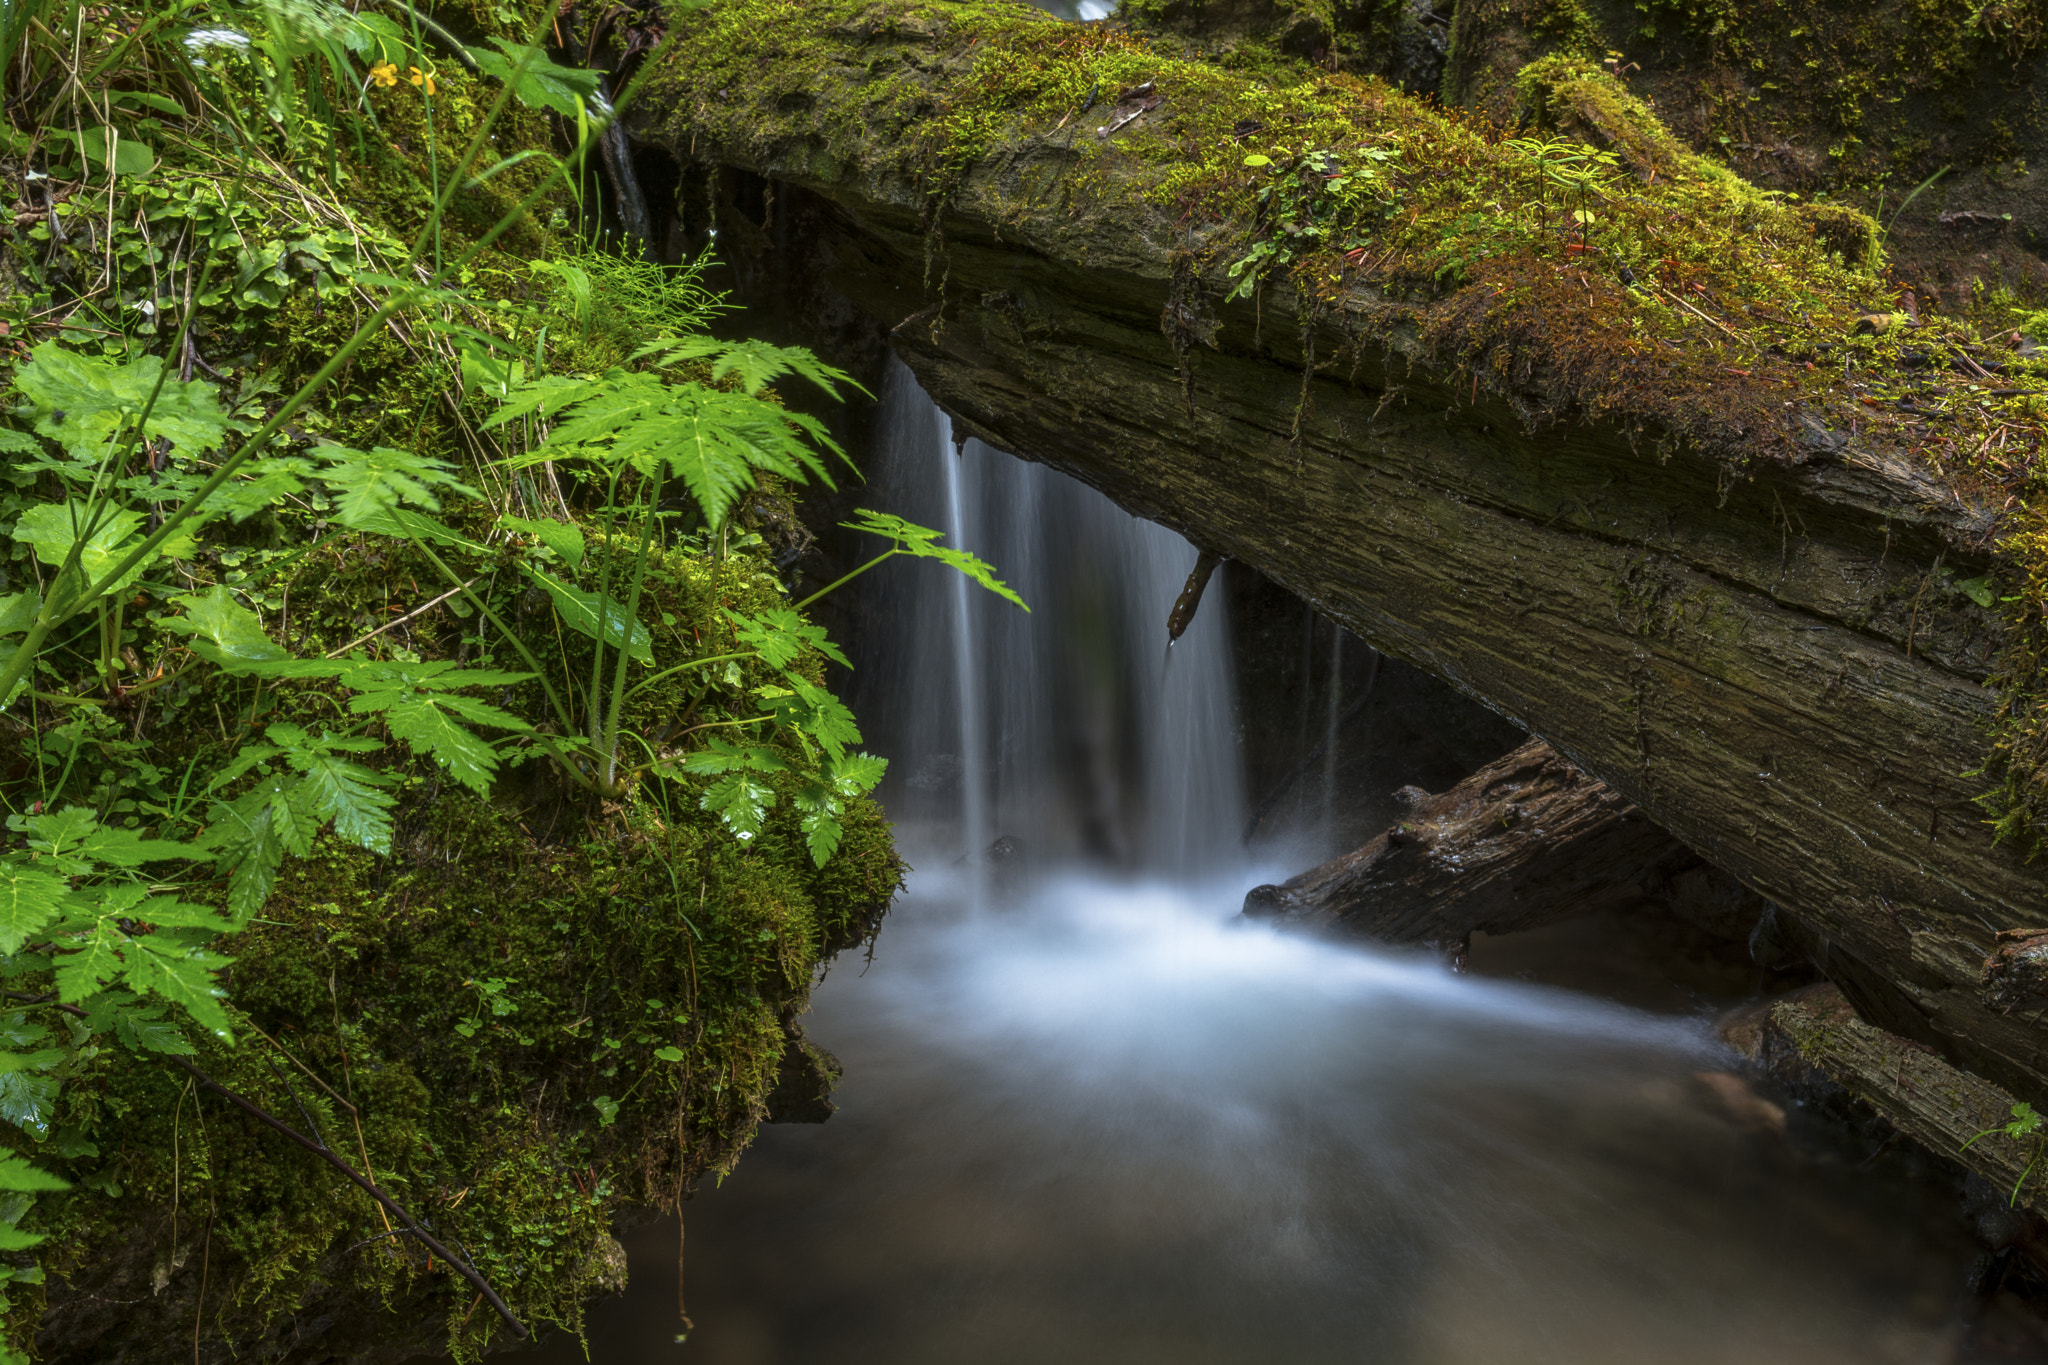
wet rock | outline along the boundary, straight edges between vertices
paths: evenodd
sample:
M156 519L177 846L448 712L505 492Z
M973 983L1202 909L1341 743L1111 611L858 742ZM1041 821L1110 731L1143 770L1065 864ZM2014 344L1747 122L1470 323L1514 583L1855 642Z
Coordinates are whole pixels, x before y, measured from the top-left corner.
M768 1095L766 1121L770 1123L824 1123L837 1111L831 1092L843 1075L843 1067L832 1053L812 1042L793 1024L779 1067L776 1083Z

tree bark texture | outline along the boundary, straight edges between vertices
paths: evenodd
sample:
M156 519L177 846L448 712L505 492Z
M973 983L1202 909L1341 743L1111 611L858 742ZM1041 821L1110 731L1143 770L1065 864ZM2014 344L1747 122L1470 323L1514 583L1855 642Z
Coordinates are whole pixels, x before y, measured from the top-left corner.
M1372 842L1275 886L1256 887L1245 897L1245 914L1396 943L1427 943L1456 954L1474 931L1496 934L1536 928L1582 914L1633 909L1650 901L1734 937L1746 936L1768 907L1763 900L1707 865L1629 802L1537 739L1488 765L1441 795L1404 788L1405 817Z
M1061 469L1212 552L1252 565L1382 651L1421 666L1516 721L1683 843L1798 918L1866 1019L1918 1040L2034 1099L2048 1102L2048 1027L1984 1003L1983 966L1999 930L2042 927L2043 873L1992 842L1975 801L1994 696L1981 684L2000 639L2000 622L1947 583L1986 572L1991 511L1958 498L1914 460L1788 408L1768 430L1752 410L1729 411L1725 441L1779 452L1743 470L1621 417L1542 422L1544 369L1448 365L1371 290L1356 287L1300 324L1295 299L1277 282L1260 299L1221 303L1224 281L1189 280L1189 228L1119 187L1116 155L1095 159L1087 193L1068 188L1070 130L1039 129L986 149L937 210L923 186L889 169L902 127L870 118L864 96L879 73L914 71L938 93L962 66L944 27L891 0L865 21L808 35L829 52L799 131L713 109L693 80L690 29L670 37L646 135L686 159L776 181L774 234L736 211L720 219L721 240L812 281L812 295L870 316L964 436Z

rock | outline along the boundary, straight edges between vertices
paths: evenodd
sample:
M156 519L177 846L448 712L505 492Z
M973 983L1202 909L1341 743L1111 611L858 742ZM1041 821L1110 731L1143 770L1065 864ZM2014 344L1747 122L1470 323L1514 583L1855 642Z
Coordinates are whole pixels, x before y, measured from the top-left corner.
M767 1098L767 1123L825 1123L836 1110L831 1091L843 1075L843 1068L834 1055L806 1038L800 1027L791 1023L775 1083Z

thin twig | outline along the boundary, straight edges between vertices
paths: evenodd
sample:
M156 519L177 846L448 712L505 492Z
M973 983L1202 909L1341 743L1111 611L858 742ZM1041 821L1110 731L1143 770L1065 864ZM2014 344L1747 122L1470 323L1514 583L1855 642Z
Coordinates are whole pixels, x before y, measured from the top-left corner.
M244 1112L325 1161L377 1201L404 1225L405 1230L448 1264L483 1295L519 1340L530 1335L487 1281L474 1267L433 1236L404 1208L324 1143L302 1134L251 1101L218 1082L183 1057L173 1057L173 1061L189 1073L204 1089L214 1092Z
M457 594L466 591L488 575L480 574L467 582L450 589L415 609L354 640L327 653L324 658L334 659L384 633L415 618Z

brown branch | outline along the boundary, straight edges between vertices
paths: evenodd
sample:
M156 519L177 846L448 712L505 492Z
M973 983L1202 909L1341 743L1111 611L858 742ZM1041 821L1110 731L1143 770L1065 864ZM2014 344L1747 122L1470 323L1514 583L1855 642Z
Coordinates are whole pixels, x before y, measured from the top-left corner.
M189 1073L201 1087L216 1093L241 1110L328 1163L364 1191L400 1221L406 1231L452 1267L480 1292L520 1340L530 1335L484 1277L465 1259L456 1255L416 1221L411 1214L323 1142L305 1136L259 1106L215 1080L183 1057L170 1059Z

